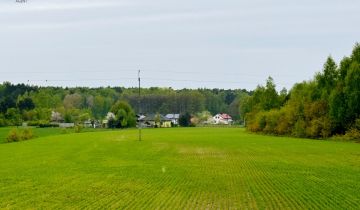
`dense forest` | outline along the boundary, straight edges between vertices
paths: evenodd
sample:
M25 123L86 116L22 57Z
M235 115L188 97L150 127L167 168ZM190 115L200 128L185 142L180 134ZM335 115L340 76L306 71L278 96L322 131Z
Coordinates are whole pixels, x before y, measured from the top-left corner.
M82 122L89 119L95 119L99 120L104 119L107 114L118 101L125 101L130 104L135 113L139 113L138 106L138 88L111 87L91 88L80 87L74 88L50 87L44 87L30 86L22 84L12 84L8 82L4 82L0 87L0 126L4 126L19 125L23 122L27 122L31 125L36 125L40 123L48 123L51 119L51 115L52 111L60 113L66 122ZM165 114L170 113L185 113L196 114L204 111L208 111L213 114L224 112L231 114L236 119L240 119L239 112L239 103L242 98L252 94L245 90L202 89L192 90L188 89L176 90L169 88L154 88L141 88L141 113L161 113Z
M298 137L325 138L335 135L344 135L350 138L360 138L360 45L356 44L351 55L342 59L338 66L331 56L327 58L322 71L316 74L312 80L295 84L288 94L284 91L277 93L272 77L268 79L265 86L258 86L252 95L243 98L240 103L240 113L245 119L248 130L256 132L261 132L279 135L289 135Z

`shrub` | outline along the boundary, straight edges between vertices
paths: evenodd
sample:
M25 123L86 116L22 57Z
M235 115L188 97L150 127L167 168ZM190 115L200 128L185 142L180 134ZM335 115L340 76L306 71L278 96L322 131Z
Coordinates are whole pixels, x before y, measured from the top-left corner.
M275 129L277 133L277 134L282 135L289 134L292 132L290 132L292 127L290 117L292 116L287 115L286 111L282 110L280 112L279 120L278 118L278 123Z
M265 112L260 112L258 113L249 113L247 116L248 121L248 125L247 125L249 130L255 132L262 132L266 125L266 119Z
M331 123L330 119L326 117L326 118L323 119L322 124L321 136L324 138L327 138L331 136Z
M325 138L326 138L330 136L331 134L331 123L329 119L325 117L320 117L322 118L317 118L310 121L309 125L306 129L306 130L307 137L316 138L320 138L318 137Z
M352 129L348 130L344 136L347 140L360 140L360 132L359 130L355 128L350 128Z
M38 126L41 128L55 127L59 127L59 124L50 123L45 121L46 122L43 121L41 122L40 122Z
M311 120L309 124L306 128L306 136L311 138L315 138L320 137L321 128L321 126L322 128L320 119L316 118L316 119Z
M1 118L1 115L0 117L0 127L4 127L8 125L7 124L6 120Z
M21 136L18 130L17 129L13 129L9 131L8 136L7 134L6 142L10 143L13 142L17 142L21 140Z
M266 116L266 125L264 129L264 132L269 133L273 133L278 134L278 133L276 129L277 126L280 121L279 122L280 116L280 111L278 110L270 110L270 111L266 113L265 118Z
M27 140L31 139L35 137L32 130L27 128L28 129L24 129L21 133L21 140Z
M15 129L10 130L7 136L6 141L6 142L10 143L13 142L17 142L25 140L28 140L33 138L36 136L32 133L34 132L30 129L26 129L22 130L23 131L13 128Z
M306 124L304 120L303 119L299 119L295 124L292 132L294 136L299 137L305 137L306 135L306 131L305 133L306 128Z
M360 118L358 119L356 119L354 126L357 130L360 130Z
M36 120L34 121L30 121L26 122L28 123L28 126L41 126L39 125L46 127L46 125L50 125L51 124L47 121L43 120Z
M83 127L80 125L76 125L74 128L74 132L76 133L80 133L81 132Z
M246 114L246 119L245 124L246 128L250 131L254 131L253 132L258 130L254 119L255 119L256 114L252 112Z
M184 113L186 114L182 114L179 118L179 125L183 127L189 127L191 124L191 115L188 113Z

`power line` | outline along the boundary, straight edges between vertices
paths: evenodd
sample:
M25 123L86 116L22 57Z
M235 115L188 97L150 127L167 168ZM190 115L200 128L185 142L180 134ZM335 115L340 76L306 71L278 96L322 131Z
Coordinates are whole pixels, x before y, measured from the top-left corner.
M179 79L160 78L146 77L141 78L145 81L158 81L179 82L184 82L205 83L209 83L230 84L259 84L258 82L246 81L231 81L211 80L199 80ZM92 79L55 79L35 80L27 80L27 82L78 82L97 81L109 81L130 80L134 80L139 78L129 77L123 77L121 78L112 78ZM276 84L283 85L292 85L289 83L278 83Z
M132 72L136 72L137 70L126 69L122 69L120 70L109 70L105 71L91 70L80 70L68 72L64 71L10 71L0 71L1 74L7 74L5 73L14 74L64 74L85 73L100 73L102 74L107 73L111 73ZM151 73L149 74L158 73L166 73L189 75L198 74L205 75L203 74L210 75L215 75L222 76L225 74L229 76L250 77L256 77L265 76L263 75L257 74L241 73L243 72L235 73L226 73L222 70L217 71L216 73L214 72L206 72L206 73L198 71L182 71L162 70L148 70L146 71L142 71L142 73ZM270 76L281 77L296 77L299 75L291 74L269 74Z
M128 80L135 79L137 78L127 77L121 77L123 78L118 78L116 79L112 78L96 79L53 79L37 80L27 80L27 82L67 82L71 81L75 82L88 81L116 81L124 79Z
M160 78L148 77L142 77L143 81L155 81L153 82L159 81L175 83L176 82L188 82L200 84L207 83L229 84L236 84L240 85L247 84L257 85L261 85L261 83L254 81L232 81L226 80L228 81L214 80L203 80L181 79ZM75 82L79 83L86 82L94 82L98 81L102 82L111 81L116 82L120 80L134 80L139 78L131 77L123 77L119 78L100 78L78 79L39 79L31 80L33 79L23 80L23 83L27 83L42 82L46 83L63 82ZM293 85L293 83L286 83L278 82L275 84L285 86L289 85Z

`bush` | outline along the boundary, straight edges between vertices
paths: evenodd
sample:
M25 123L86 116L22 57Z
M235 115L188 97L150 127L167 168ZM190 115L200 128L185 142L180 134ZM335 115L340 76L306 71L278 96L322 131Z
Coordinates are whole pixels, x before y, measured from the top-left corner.
M4 127L8 125L7 124L6 120L1 118L1 115L0 117L0 127Z
M24 140L28 140L33 138L36 136L32 133L34 132L30 129L26 129L22 130L23 131L13 128L15 129L10 130L10 131L7 136L6 141L7 143L23 141Z
M285 109L281 109L283 110L280 110L280 117L279 115L278 123L275 129L277 133L278 134L280 135L291 134L292 125L291 124L291 115L288 114Z
M358 130L360 130L360 118L358 119L356 119L355 122L354 127Z
M299 137L305 137L306 135L306 131L305 133L306 128L306 124L304 120L303 119L299 119L295 124L292 132L294 136Z
M269 110L265 115L266 124L263 131L267 133L273 133L278 134L276 128L278 125L280 117L280 111L278 110Z
M253 120L248 120L248 125L247 125L249 130L255 132L262 132L266 125L266 121L265 112L260 112L258 113L250 113L247 115L247 119L251 119Z
M80 125L76 125L74 128L74 132L76 133L80 133L81 132L83 127Z
M32 130L27 128L28 129L24 129L22 132L20 138L21 136L21 140L27 140L31 139L35 137Z
M41 128L55 127L59 127L59 124L50 123L46 122L41 122L41 124L40 122L38 126Z
M327 138L331 136L331 123L330 119L326 117L326 118L323 119L322 124L322 128L321 135L323 138Z
M8 136L7 134L6 142L10 143L13 142L17 142L21 140L21 136L18 130L17 129L13 129L9 131Z
M322 128L320 119L316 118L317 119L314 119L310 121L308 126L306 128L306 136L312 138L316 138L320 137L321 130Z
M28 126L40 126L42 124L49 124L49 122L41 120L37 120L33 121L29 121L27 122L28 124Z
M188 113L184 113L186 114L182 114L179 118L179 125L183 127L189 127L191 124L191 115Z
M360 132L359 130L355 128L351 128L351 129L347 131L345 135L344 134L345 139L350 140L360 140Z

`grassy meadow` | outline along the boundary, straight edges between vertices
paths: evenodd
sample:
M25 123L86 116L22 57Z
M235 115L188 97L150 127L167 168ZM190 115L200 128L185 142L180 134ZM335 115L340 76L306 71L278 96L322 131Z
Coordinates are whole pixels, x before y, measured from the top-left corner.
M57 127L51 128L47 128L31 127L27 127L27 128L32 130L35 137L43 137L56 135L74 133L75 131L75 129L74 128L70 128L64 129L66 128L55 128ZM26 128L21 126L20 126L18 127L0 127L0 144L2 143L6 143L6 139L9 133L12 129L17 129L20 131ZM80 131L82 132L86 132L105 131L109 131L106 129L96 129L88 128L84 128Z
M137 141L137 130L120 130L104 132L90 132L61 135L38 135L43 137L27 141L8 144L0 144L0 209L78 209L82 208L99 209L252 209L360 209L360 144L353 143L266 136L251 134L240 128L175 128L173 129L143 129L143 142Z

